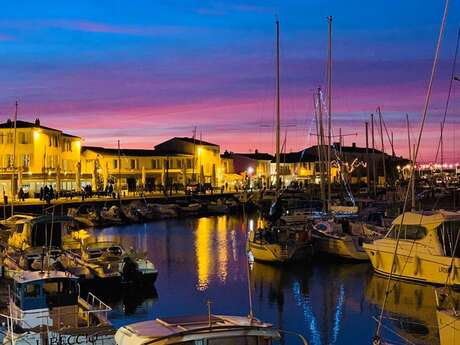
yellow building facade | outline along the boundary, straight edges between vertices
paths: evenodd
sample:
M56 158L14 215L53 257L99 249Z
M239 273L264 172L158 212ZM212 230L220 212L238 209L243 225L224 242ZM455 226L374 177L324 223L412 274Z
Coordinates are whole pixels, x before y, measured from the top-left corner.
M191 138L173 138L155 146L154 150L136 149L121 149L85 146L82 150L82 177L85 185L90 183L94 190L104 190L111 185L115 191L127 192L144 191L157 191L166 187L182 189L187 184L207 184L216 187L224 183L223 172L225 168L221 166L220 149L218 145L213 144Z
M0 124L0 181L2 192L9 196L18 192L21 187L28 197L35 197L44 185L51 185L57 191L64 189L68 190L75 189L78 178L81 143L81 138L63 132L59 130L47 127L41 125L38 119L34 123L23 121L10 121ZM14 174L14 182L12 178Z

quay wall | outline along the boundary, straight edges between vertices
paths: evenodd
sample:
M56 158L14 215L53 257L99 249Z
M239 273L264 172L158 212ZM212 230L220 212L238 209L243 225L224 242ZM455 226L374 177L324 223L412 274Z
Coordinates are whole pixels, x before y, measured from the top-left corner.
M31 201L19 202L14 204L14 214L36 214L51 213L54 207L56 215L66 215L69 208L76 208L82 211L92 207L95 208L109 207L113 205L126 205L136 200L147 203L151 203L166 204L171 203L184 204L192 201L214 201L218 199L233 199L238 193L227 193L201 194L194 195L176 194L166 196L158 194L141 197L137 196L130 196L119 198L97 197L87 198L83 200L80 197L71 199L60 199L51 201L49 205L42 201L37 200ZM0 206L0 218L3 219L11 216L11 203L6 205L2 203Z

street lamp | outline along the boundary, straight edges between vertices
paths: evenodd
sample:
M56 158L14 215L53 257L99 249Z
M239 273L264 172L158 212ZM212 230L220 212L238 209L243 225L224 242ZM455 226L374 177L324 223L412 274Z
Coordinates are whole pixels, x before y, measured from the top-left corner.
M251 177L254 172L254 168L250 166L250 167L247 168L248 180L248 189L251 189Z

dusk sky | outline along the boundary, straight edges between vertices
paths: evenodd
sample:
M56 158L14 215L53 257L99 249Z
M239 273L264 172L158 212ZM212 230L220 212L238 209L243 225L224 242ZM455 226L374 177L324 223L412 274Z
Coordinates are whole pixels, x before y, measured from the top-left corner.
M275 17L279 18L281 25L281 49L282 137L287 131L287 152L315 144L312 95L316 87L325 86L327 47L327 15L333 15L333 133L359 133L345 138L345 145L354 142L364 145L364 122L379 105L388 126L394 131L398 155L408 155L404 113L409 113L414 138L417 134L445 1L438 0L374 1L343 0L277 1L110 1L41 1L3 2L0 17L0 120L12 117L15 101L19 99L19 119L30 120L39 117L43 125L57 128L84 138L84 144L115 147L119 138L123 147L151 148L158 143L173 136L192 136L194 126L203 139L220 144L222 151L274 151L274 105ZM444 108L460 18L460 1L452 0L426 130L423 135L421 160L432 159ZM460 82L455 82L448 116L445 138L445 161L460 162L460 149L455 149L454 135L460 112Z

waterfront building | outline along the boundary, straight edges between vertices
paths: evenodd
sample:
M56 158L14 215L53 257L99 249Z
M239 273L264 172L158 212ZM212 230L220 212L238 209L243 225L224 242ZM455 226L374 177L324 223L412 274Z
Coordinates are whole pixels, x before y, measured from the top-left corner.
M254 153L241 153L225 152L224 157L233 160L234 171L241 176L241 178L250 182L251 186L257 188L261 188L270 186L271 176L270 164L274 157L267 153L260 152L256 149Z
M22 188L26 196L33 197L38 197L41 188L45 185L51 185L55 191L75 189L79 176L80 168L79 164L80 160L81 138L76 136L65 133L60 130L42 126L38 117L34 122L16 121L16 130L14 126L14 122L10 120L0 124L0 177L1 191L10 197Z
M194 138L184 137L174 137L155 146L155 151L160 154L167 157L175 157L178 155L183 155L189 157L186 161L186 170L184 170L184 175L183 180L186 184L195 183L211 185L215 187L223 183L223 174L221 169L220 146L218 145Z
M121 149L85 146L82 150L82 162L83 176L85 183L90 183L94 190L105 190L107 186L112 185L114 190L119 189L124 192L147 191L154 191L169 187L183 189L185 185L196 183L211 185L215 187L223 183L220 161L220 149L218 145L191 138L179 138L175 137L157 145L152 149Z
M175 169L177 163L171 164L173 160L169 159L171 169L168 169L168 164L164 162L166 157L157 154L156 150L140 149L124 149L84 146L82 149L82 167L84 184L91 184L93 190L106 190L110 185L114 191L127 192L133 192L142 189L148 191L155 190L161 185L165 185L169 173L169 178L179 169Z

